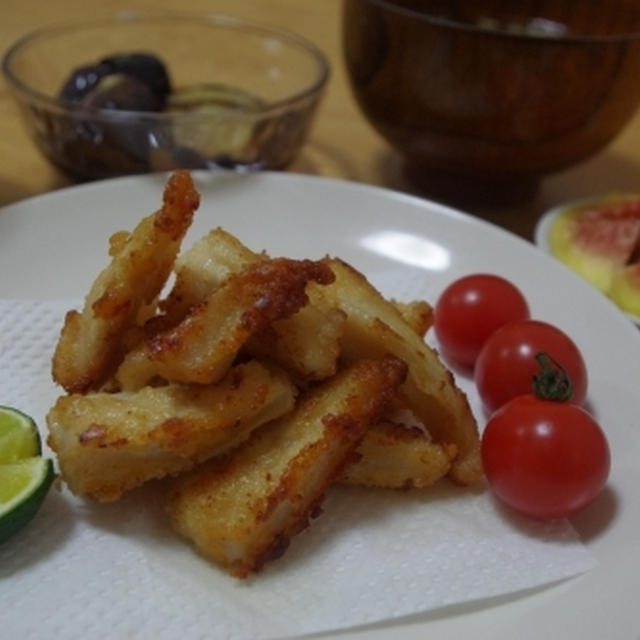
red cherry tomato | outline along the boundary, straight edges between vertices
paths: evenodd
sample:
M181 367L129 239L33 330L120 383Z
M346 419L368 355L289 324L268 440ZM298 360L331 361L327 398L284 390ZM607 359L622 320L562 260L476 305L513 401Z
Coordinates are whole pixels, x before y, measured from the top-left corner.
M600 427L590 414L576 405L539 399L531 394L514 398L498 410L489 420L482 436L481 449L483 465L488 482L496 495L506 503L524 513L542 519L553 519L567 516L581 509L591 502L602 489L608 477L610 465L610 454L606 439Z
M577 346L564 332L551 324L534 320L526 320L505 325L492 334L482 348L475 365L474 377L479 395L486 409L491 413L511 399L524 394L532 393L532 377L540 371L540 365L536 359L536 353L544 352L565 370L573 386L573 391L568 400L575 404L581 404L586 397L587 385L587 370L582 356Z
M434 330L441 350L446 356L459 363L468 366L473 365L483 344L494 331L508 322L529 318L529 308L523 295L513 284L501 277L489 274L473 274L461 278L450 284L439 297L434 308Z

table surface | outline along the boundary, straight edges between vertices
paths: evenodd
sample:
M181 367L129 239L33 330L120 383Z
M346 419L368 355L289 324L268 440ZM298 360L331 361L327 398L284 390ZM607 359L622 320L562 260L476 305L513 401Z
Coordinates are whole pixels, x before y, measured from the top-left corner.
M340 46L340 0L324 0L317 2L294 0L182 0L180 10L228 13L295 30L310 39L326 52L332 65L332 75L308 142L288 171L327 176L376 185L425 196L405 178L402 159L369 125L359 111L348 86ZM526 202L518 205L489 207L471 204L465 205L465 210L495 223L531 240L536 222L545 210L562 202L614 190L637 191L640 184L640 113L606 149L579 165L545 179L536 195ZM0 79L0 206L69 185L70 181L42 158L27 136L6 85ZM3 52L18 37L36 27L65 19L103 15L108 11L128 9L148 10L177 9L171 0L68 0L3 0L0 4L0 48Z

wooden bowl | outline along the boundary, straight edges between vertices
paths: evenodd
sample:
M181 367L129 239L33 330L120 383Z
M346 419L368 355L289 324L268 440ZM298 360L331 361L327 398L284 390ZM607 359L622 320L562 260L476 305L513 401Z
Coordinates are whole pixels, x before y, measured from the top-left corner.
M640 4L630 0L591 2L457 0L453 3L442 0L343 0L343 47L347 72L358 104L371 124L406 157L408 173L413 179L436 188L471 191L480 199L504 190L528 195L542 176L578 163L610 143L632 117L640 101Z

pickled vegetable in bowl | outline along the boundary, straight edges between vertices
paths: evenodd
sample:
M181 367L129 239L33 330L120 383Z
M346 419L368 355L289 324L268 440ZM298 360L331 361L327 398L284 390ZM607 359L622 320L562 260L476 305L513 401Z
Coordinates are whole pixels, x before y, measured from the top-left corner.
M222 16L191 16L175 15L135 16L127 16L45 28L26 36L9 49L3 61L3 71L36 144L51 162L76 179L90 179L179 168L283 169L291 162L305 141L330 71L324 54L300 36Z
M229 110L249 114L258 114L268 106L266 102L242 89L222 84L202 84L173 89L166 65L154 54L135 52L107 57L93 64L82 65L73 71L60 90L59 96L61 100L87 107L111 110L149 112L173 114L188 113L212 117L211 126L203 126L200 120L196 120L196 131L191 126L176 119L164 134L172 146L175 157L180 157L182 162L220 165L250 164L242 161L247 149L255 147L263 127L244 120L223 120ZM135 139L116 141L122 146L131 150L131 155L144 146L144 140ZM88 131L89 137L103 136L108 139L109 131L96 128ZM150 162L163 163L163 157L152 151ZM76 128L71 134L71 145L75 144L80 131ZM197 135L197 150L191 150Z

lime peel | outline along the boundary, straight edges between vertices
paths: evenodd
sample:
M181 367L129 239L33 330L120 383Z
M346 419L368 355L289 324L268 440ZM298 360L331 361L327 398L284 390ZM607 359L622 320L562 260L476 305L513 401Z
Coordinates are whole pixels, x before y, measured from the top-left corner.
M35 516L48 492L55 476L52 460L40 457L41 449L40 436L36 425L31 417L11 407L0 406L0 543L4 542L20 530Z
M4 542L24 527L35 516L48 492L55 476L52 461L41 457L37 457L9 465L0 465L0 483L4 482L6 477L13 473L27 477L22 489L5 501L0 502L0 543ZM12 467L21 467L16 470Z

